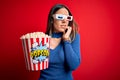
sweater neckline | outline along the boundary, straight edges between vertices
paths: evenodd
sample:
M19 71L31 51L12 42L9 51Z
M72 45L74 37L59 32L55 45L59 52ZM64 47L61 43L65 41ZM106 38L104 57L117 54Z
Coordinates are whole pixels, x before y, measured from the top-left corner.
M62 32L57 33L53 32L55 33L52 33L52 38L61 38L63 34Z

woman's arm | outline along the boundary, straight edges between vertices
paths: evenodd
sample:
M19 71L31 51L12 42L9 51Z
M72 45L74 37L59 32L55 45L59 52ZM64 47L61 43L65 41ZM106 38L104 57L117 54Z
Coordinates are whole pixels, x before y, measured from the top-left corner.
M74 70L75 69L79 66L80 62L80 36L77 32L76 37L72 43L71 43L68 41L64 41L64 45L65 57L66 64L70 70Z

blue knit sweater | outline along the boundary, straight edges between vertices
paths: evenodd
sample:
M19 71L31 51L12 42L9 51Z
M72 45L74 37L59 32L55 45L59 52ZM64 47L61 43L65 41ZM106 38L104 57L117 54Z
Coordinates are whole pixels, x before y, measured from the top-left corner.
M62 42L61 40L60 44L54 49L50 49L49 65L49 68L41 71L40 73L40 77L39 80L73 80L72 73L72 71L76 69L79 66L80 62L80 35L77 33L75 38L73 42L71 43L67 41ZM61 37L63 35L60 33L53 33L52 37L57 38Z

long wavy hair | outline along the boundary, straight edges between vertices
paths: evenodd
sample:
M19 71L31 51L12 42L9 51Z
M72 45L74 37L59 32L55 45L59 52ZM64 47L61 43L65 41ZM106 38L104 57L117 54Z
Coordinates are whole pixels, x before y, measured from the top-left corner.
M46 34L50 35L51 36L53 32L54 28L53 22L53 18L52 15L56 13L59 9L64 8L68 10L70 16L73 16L69 9L69 8L62 4L56 4L56 5L52 7L48 15L48 19L47 24ZM74 19L74 16L72 21L69 21L68 27L69 26L73 27L72 28L72 29L70 36L72 42L75 38L75 36L78 31L78 27Z

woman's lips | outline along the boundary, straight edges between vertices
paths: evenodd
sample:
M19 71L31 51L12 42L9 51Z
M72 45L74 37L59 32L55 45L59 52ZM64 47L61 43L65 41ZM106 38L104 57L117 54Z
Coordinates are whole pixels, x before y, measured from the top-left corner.
M66 25L59 25L62 27L66 28Z

